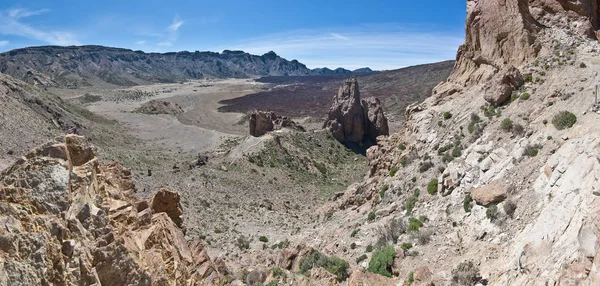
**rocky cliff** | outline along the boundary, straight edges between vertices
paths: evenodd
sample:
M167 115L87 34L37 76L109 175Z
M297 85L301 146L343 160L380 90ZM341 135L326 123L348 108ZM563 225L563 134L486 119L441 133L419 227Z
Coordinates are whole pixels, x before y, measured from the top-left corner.
M538 0L532 1L520 0L487 1L481 0L467 0L466 34L465 43L459 47L454 71L449 79L449 83L444 83L435 90L442 96L451 95L462 87L489 81L499 71L513 66L518 67L532 60L538 56L542 49L549 48L558 43L548 43L545 36L558 30L582 36L591 39L598 39L600 26L599 17L600 13L598 1L592 0L571 1L563 0Z
M141 200L134 197L135 188L131 179L131 172L117 163L102 164L98 161L94 148L86 143L83 137L71 135L66 137L65 143L50 143L32 151L0 174L0 217L4 225L0 233L0 262L3 266L0 270L0 285L132 285L203 285L220 283L227 271L222 263L211 261L204 250L203 242L197 240L189 242L185 240L178 194L162 188L151 200Z
M69 47L46 46L18 49L0 54L0 72L7 74L34 85L65 87L73 88L106 84L121 86L128 86L140 84L174 82L191 79L216 78L243 78L263 76L297 76L331 74L351 74L354 72L340 68L334 71L327 69L318 69L312 70L296 60L288 61L272 51L260 56L238 51L225 50L221 53L211 52L191 52L151 53L99 46L73 46ZM367 73L371 70L361 69L356 73Z
M337 95L333 98L333 102L328 114L328 118L323 126L340 142L345 143L357 144L362 147L365 144L370 146L376 142L377 136L389 134L388 123L378 98L369 98L361 100L358 82L356 78L345 80Z

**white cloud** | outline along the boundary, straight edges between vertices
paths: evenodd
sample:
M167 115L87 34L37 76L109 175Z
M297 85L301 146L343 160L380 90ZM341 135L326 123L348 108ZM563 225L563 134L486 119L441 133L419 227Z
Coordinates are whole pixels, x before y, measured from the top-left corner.
M343 30L344 34L334 33L330 30L302 30L265 36L258 38L248 39L242 42L228 46L218 47L213 50L238 49L255 54L263 54L271 50L288 59L296 59L311 68L324 67L334 68L341 67L352 69L367 67L380 70L387 69L394 69L408 66L454 59L458 46L464 42L463 32L451 32L423 27L408 29L403 26L387 24L388 25L376 25L335 28L339 31Z
M55 45L81 45L72 32L60 31L42 30L34 27L21 21L21 19L49 12L48 9L37 10L15 9L4 11L0 11L0 34L5 35L11 35L33 39Z
M169 47L173 45L173 43L171 42L160 42L156 44L159 46Z
M146 43L146 41L142 40L135 42L136 45L145 45Z
M10 44L10 42L6 40L2 40L1 42L0 40L0 47L2 47L6 46Z
M178 19L177 15L173 20L172 24L168 26L168 30L174 33L175 32L182 26L184 22L183 21Z

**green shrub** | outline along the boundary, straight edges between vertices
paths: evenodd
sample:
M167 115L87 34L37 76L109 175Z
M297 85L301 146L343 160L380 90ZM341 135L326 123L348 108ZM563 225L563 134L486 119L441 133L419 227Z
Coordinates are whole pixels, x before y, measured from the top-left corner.
M428 162L421 162L419 165L419 172L421 172L422 173L427 171L435 165L430 161L426 161Z
M264 285L266 286L278 286L278 282L279 284L278 280L273 280L268 283Z
M527 82L532 82L533 78L531 74L528 74L524 76L524 81Z
M524 94L523 92L520 96L520 99L523 100L528 100L530 98L530 94L526 92Z
M413 247L412 243L406 242L401 244L401 249L404 249L402 250L406 251L412 248Z
M572 127L577 121L577 120L576 116L572 113L568 111L561 111L553 117L552 122L553 125L559 130Z
M470 194L467 194L464 199L463 202L463 207L465 211L466 212L471 212L471 211L473 204L473 200Z
M459 146L455 147L454 147L451 154L452 156L452 157L456 158L461 156L461 150L457 147Z
M265 236L260 236L259 239L260 242L266 242L264 243L268 242L268 238Z
M402 167L406 167L406 166L408 163L408 159L406 157L402 157L400 160L400 165L401 163Z
M513 125L513 124L510 118L505 118L501 123L501 129L508 132L509 131L512 129Z
M408 281L409 286L410 284L414 283L414 272L412 271L410 273L409 271Z
M375 209L374 209L370 212L369 213L367 219L369 221L373 221L376 217L375 213Z
M390 187L386 184L385 186L384 184L380 192L380 197L383 198L385 194L385 193L389 188Z
M406 147L404 143L400 143L398 146L398 149L403 151L404 149L405 151Z
M405 207L408 215L409 214L412 213L413 210L416 202L417 201L417 197L415 196L410 196L405 203Z
M528 144L525 148L524 153L525 156L533 157L537 156L539 150L537 146L529 145Z
M425 222L429 221L428 217L424 215L421 215L420 217L419 215L419 219L421 222Z
M454 157L449 153L451 152L447 152L443 155L442 160L445 164L446 163L450 162L454 160Z
M412 177L411 180L414 184L415 183L417 179L416 177Z
M321 267L325 269L329 272L337 276L338 281L342 281L346 279L348 275L349 263L339 258L327 256L317 251L312 251L309 255L302 257L299 264L300 272L303 274L305 274L315 266Z
M284 272L281 268L275 267L271 269L271 273L272 272L274 277L284 276L285 273Z
M417 198L420 196L420 189L416 188L413 193L413 196Z
M523 126L520 124L514 124L512 129L513 133L517 135L521 135L523 134L525 130Z
M438 179L432 179L428 184L427 188L427 192L431 195L435 195L437 193L438 189Z
M374 273L384 276L388 277L392 277L391 267L393 263L396 253L395 248L391 246L387 246L383 248L376 251L373 255L370 262L369 261L368 271Z
M223 233L222 232L222 230L218 228L217 228L213 231L217 234Z
M358 264L363 261L367 259L369 257L365 254L363 254L357 258L356 259L356 263Z
M478 122L482 119L475 113L471 113L470 118L471 122Z
M439 168L438 166L438 171L440 174L444 172L445 171L445 167L441 166Z
M498 215L498 210L497 205L491 205L487 208L486 213L486 217L492 221L496 219Z
M441 146L443 147L439 147L438 151L437 149L438 155L440 155L447 151L448 150L448 146Z
M449 112L444 112L443 114L443 118L446 120L451 118L452 116L453 115Z
M359 233L360 229L356 229L354 230L353 230L350 236L350 237L354 237Z
M554 138L552 136L548 136L547 139L547 140L551 140Z
M389 176L392 177L396 174L399 169L396 167L392 167L389 172Z
M407 228L407 232L415 232L419 231L420 227L424 226L423 225L423 224L420 220L411 217L410 219L409 217L409 224Z
M368 245L366 248L366 252L368 253L373 251L373 246L372 245Z

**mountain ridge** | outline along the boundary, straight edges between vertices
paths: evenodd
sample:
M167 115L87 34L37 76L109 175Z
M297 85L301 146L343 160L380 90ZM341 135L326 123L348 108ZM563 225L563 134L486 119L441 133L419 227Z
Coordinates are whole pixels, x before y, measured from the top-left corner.
M192 79L219 78L248 78L266 76L294 76L340 74L361 74L375 72L369 68L361 68L353 71L341 68L334 69L324 68L310 69L296 59L288 60L271 51L259 56L242 51L226 50L222 52L198 51L193 52L185 51L161 53L147 53L143 51L95 45L83 46L42 46L22 48L0 53L0 72L7 74L34 85L72 88L102 84L121 86L132 86L142 84L175 82Z

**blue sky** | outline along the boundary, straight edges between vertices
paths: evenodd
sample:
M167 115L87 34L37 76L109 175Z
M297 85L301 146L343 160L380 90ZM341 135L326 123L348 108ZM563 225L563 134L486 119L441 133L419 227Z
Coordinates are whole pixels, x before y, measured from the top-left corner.
M3 0L0 4L0 51L39 45L81 45L94 44L154 52L239 49L255 54L262 54L271 50L288 59L296 59L312 68L327 66L331 68L343 67L352 69L367 66L377 69L389 69L450 59L454 59L457 48L464 40L464 25L466 14L466 0L440 0L426 1L418 0L368 1L308 0L292 1L288 0L236 1L224 0L202 1L154 0L134 1L31 0L25 1Z

